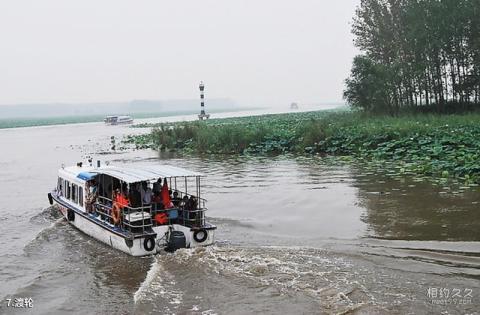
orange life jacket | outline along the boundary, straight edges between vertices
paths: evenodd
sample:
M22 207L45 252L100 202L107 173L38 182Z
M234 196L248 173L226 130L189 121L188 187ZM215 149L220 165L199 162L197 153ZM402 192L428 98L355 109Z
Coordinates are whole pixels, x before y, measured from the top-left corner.
M157 223L162 225L167 223L168 221L168 217L166 213L159 213L155 215L155 218L154 218Z
M118 205L118 206L123 207L124 207L128 206L129 202L127 198L122 194L118 194L120 195L117 195L116 200L115 200Z

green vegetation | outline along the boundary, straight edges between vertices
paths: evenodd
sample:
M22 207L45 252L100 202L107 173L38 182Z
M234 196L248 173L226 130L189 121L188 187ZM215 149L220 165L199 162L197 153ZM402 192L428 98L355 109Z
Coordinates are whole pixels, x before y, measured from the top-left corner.
M199 121L137 125L137 127L155 127L149 135L128 136L126 141L133 143L139 148L149 147L161 150L180 150L186 152L211 153L278 153L296 151L295 142L306 121L323 118L327 115L329 111L316 111L318 112L269 115L219 119L211 119L203 122Z
M404 110L413 111L447 113L466 111L480 106L480 22L480 0L362 0L354 18L352 32L355 36L355 44L364 54L355 57L350 77L346 80L345 99L354 107L370 112L397 115Z
M78 123L99 122L104 120L104 116L94 115L92 116L78 116L56 117L34 118L24 118L0 119L0 129L10 128L27 127L38 126L57 125Z
M11 128L26 127L68 124L98 122L103 122L105 115L90 115L88 116L73 116L51 117L27 118L18 118L0 119L0 129ZM166 111L162 112L140 113L135 113L131 115L134 119L151 118L196 114L198 113L188 109L184 111ZM211 113L224 112L227 110L212 110Z
M158 124L150 134L138 136L128 136L125 141L133 144L138 148L151 148L161 150L179 151L184 153L257 154L278 154L290 152L300 154L325 154L346 157L350 159L388 163L393 163L399 173L409 173L431 175L439 177L460 177L471 183L480 182L480 114L440 116L436 115L405 115L401 117L368 117L361 113L319 111L315 112L284 114L210 120L205 122L183 122Z

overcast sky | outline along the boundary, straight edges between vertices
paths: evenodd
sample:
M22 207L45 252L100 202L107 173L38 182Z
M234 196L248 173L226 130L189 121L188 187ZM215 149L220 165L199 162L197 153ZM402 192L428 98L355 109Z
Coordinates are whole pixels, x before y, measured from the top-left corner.
M76 1L54 0L0 1L0 104L66 102L93 102L126 101L134 99L165 99L198 98L198 81L205 80L207 97L228 97L245 106L254 105L284 106L294 101L304 103L342 101L343 81L348 75L352 60L357 51L353 46L350 25L358 0L329 1L325 0L196 0L166 1L80 0Z

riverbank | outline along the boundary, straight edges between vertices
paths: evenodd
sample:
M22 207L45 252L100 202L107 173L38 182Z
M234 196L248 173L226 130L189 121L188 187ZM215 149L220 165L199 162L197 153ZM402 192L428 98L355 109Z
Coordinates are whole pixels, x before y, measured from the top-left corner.
M77 115L75 116L43 117L30 117L8 118L4 118L0 119L0 129L43 126L61 125L98 122L103 122L106 115ZM151 112L132 113L130 115L132 118L137 119L153 118L170 117L184 115L192 115L197 114L196 110L179 110L175 111ZM211 113L223 113L230 112L233 110L227 109L222 110L218 109L210 110ZM257 109L255 108L241 108L237 111L252 109Z
M454 115L412 115L397 117L367 117L361 114L347 111L316 111L308 112L207 120L206 122L180 122L141 126L153 128L151 133L144 135L128 136L125 141L138 147L198 154L281 154L285 153L308 154L325 154L369 161L391 163L398 173L411 173L446 178L454 177L464 180L466 184L473 184L480 182L480 114Z

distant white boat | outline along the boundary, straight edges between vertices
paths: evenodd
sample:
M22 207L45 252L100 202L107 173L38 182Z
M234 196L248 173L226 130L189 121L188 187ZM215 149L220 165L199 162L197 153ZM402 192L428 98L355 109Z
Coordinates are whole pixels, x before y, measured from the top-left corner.
M133 118L130 116L116 116L110 115L112 116L106 116L104 120L105 124L110 125L129 124L133 123Z

